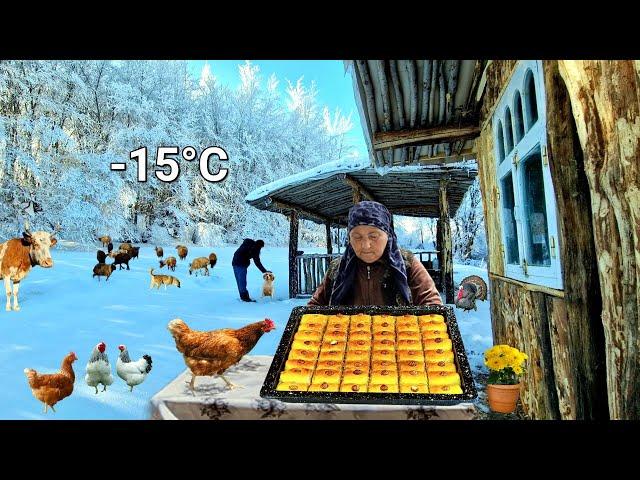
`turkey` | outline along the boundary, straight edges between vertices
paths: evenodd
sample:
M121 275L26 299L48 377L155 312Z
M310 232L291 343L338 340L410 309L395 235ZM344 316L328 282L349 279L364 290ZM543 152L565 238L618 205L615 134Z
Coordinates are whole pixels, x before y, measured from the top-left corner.
M465 277L460 283L455 302L456 307L467 311L472 309L477 310L475 302L477 300L485 300L487 297L487 286L484 280L480 277L476 275Z

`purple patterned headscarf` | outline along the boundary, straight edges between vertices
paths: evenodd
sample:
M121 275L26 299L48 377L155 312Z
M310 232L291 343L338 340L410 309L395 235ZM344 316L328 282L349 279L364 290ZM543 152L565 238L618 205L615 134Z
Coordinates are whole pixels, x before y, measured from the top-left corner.
M392 271L394 279L400 293L408 303L411 303L405 264L399 249L395 232L392 226L392 216L385 206L377 202L371 201L363 201L354 205L349 211L348 224L348 233L355 227L361 225L374 226L385 232L388 236L388 242L382 257L388 259L388 264ZM333 288L330 303L338 306L346 297L350 293L355 275L357 255L349 243L342 258Z

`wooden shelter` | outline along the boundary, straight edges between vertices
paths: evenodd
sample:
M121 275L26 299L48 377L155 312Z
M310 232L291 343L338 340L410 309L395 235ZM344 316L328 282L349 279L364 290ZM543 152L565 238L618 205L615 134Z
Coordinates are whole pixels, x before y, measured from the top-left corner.
M290 297L296 297L302 290L302 276L307 280L304 293L312 293L322 279L330 260L336 256L332 252L331 227L346 227L348 212L352 205L362 200L373 200L384 204L392 214L420 217L442 218L441 224L448 225L449 212L456 212L466 191L477 176L477 166L475 162L461 162L445 165L416 166L407 169L387 168L383 175L360 160L344 160L325 164L310 170L270 183L255 190L246 197L246 201L254 207L287 215L291 223L289 250L290 270L289 275ZM440 233L437 239L438 269L430 269L430 273L434 276L440 291L445 293L447 303L453 303L453 271L450 229ZM327 255L298 255L298 226L300 218L326 225L327 237Z
M482 193L489 258L490 295L494 344L506 343L525 351L529 356L521 390L523 406L531 418L558 419L640 419L640 119L640 61L465 61L449 60L345 61L351 73L372 165L445 164L466 152L477 158Z

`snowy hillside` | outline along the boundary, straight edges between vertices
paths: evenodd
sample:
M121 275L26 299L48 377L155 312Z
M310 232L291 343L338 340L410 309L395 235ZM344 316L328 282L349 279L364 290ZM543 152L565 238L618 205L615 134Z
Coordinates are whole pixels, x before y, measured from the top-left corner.
M175 274L182 282L182 289L150 290L148 269L158 265L152 246L145 246L140 249L140 259L131 261L131 271L116 271L108 282L90 278L96 251L53 250L54 268L49 270L36 267L22 284L20 291L21 312L0 312L0 384L4 387L0 399L0 419L144 419L149 417L148 404L150 398L186 368L165 326L172 318L180 317L195 329L235 328L269 317L275 322L277 329L263 336L251 354L274 354L292 308L306 303L305 299L293 300L288 299L288 249L264 247L262 257L264 265L276 275L276 298L261 300L259 294L262 278L257 268L250 266L248 279L250 294L259 302L250 304L239 301L231 266L234 248L215 248L219 260L210 277L188 276L188 260L212 252L207 248L192 248L186 261L179 261ZM96 394L84 381L85 367L93 347L104 340L114 373L119 344L125 344L134 360L147 353L153 357L153 369L143 384L131 391L118 377L105 393ZM42 414L42 405L32 395L22 369L33 368L42 373L52 373L58 370L62 359L71 350L79 356L74 365L76 380L74 393L56 406L57 413ZM455 310L471 364L482 364L481 352L492 344L488 302L478 302L479 312L464 313ZM469 274L478 274L486 278L486 272L474 267L455 265L455 281Z

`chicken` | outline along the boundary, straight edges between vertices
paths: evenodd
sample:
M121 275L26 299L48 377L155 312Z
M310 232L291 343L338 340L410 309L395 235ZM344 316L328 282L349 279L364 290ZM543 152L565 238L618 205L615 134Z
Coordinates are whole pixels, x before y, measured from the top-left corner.
M106 347L105 342L101 342L94 347L89 361L86 367L86 373L85 380L87 385L95 388L95 393L98 394L98 384L103 384L103 392L106 391L106 387L113 383L113 378L107 354L105 353Z
M477 300L485 300L487 297L487 285L481 277L474 275L464 278L460 283L460 284L455 302L456 307L467 311L472 309L477 310L475 302Z
M144 355L135 362L131 361L128 351L125 345L119 345L120 354L117 360L116 369L117 375L127 383L130 387L130 391L132 391L134 386L141 384L145 379L147 375L152 369L152 358L148 355Z
M75 374L72 367L72 363L78 359L74 352L70 352L62 361L60 372L53 374L38 374L34 369L25 368L24 372L27 377L29 385L35 398L44 403L44 413L46 413L49 406L55 412L54 405L70 395L73 391L75 379Z
M241 360L244 355L251 351L263 334L275 329L274 321L268 319L247 325L239 329L223 329L208 331L191 330L182 319L175 319L169 322L168 327L175 341L177 349L183 356L185 363L192 373L190 388L194 390L196 376L210 376L219 375L231 389L237 387L227 380L223 374L227 369Z

